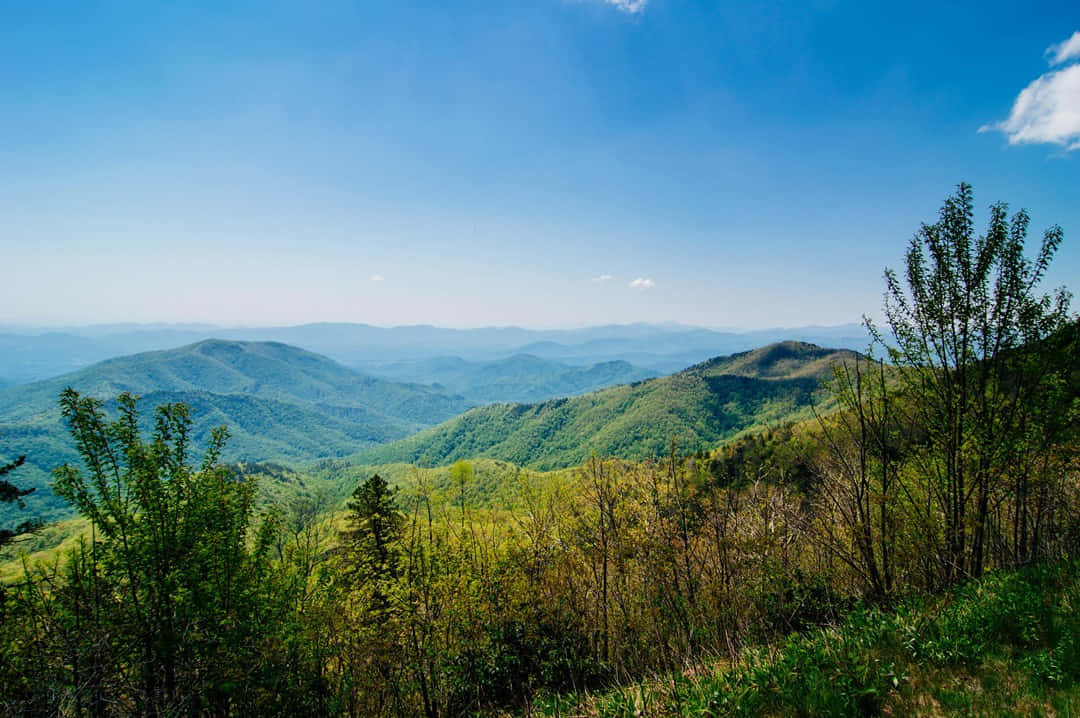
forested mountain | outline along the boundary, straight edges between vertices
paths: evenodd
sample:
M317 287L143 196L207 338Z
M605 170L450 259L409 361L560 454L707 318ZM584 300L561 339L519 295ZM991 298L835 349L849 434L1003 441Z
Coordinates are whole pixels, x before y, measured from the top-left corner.
M56 399L68 385L84 395L105 399L107 409L122 391L143 396L145 423L152 421L153 406L181 401L190 407L196 446L204 446L212 428L226 424L231 436L224 459L230 461L301 460L349 454L360 448L404 437L422 427L452 417L470 406L465 399L430 387L400 383L365 376L321 356L283 344L210 340L176 349L113 359L58 378L0 390L0 457L28 456L22 472L28 486L45 487L52 468L77 456L60 415ZM26 499L48 516L54 504L47 488Z
M853 353L824 348L806 342L784 341L749 351L710 359L693 368L710 374L739 376L764 379L828 378L834 365L840 360L853 358Z
M229 328L200 325L150 325L128 324L45 329L0 327L0 376L15 383L25 383L63 374L108 358L173 348L213 337L238 341L276 341L313 351L365 372L392 363L452 356L475 362L487 362L525 354L576 366L623 360L662 373L677 371L712 356L747 350L781 340L798 339L830 346L858 349L865 347L865 334L858 325L741 331L721 331L677 324L633 324L600 326L563 330L536 330L511 327L456 329L419 325L386 328L354 323L318 323L297 326Z
M481 407L406 439L364 451L356 458L369 463L405 462L433 466L471 457L487 457L539 468L554 468L577 464L592 454L637 459L663 455L674 438L681 450L696 450L709 447L752 427L808 413L810 404L821 400L821 381L829 375L831 365L854 356L849 350L832 350L797 342L783 342L744 354L710 360L673 375L602 390L582 396L530 404L503 404Z
M432 424L459 413L467 406L463 399L428 387L401 384L364 375L317 354L281 343L208 340L176 349L150 352L108 360L71 374L11 389L0 395L0 416L18 419L32 417L42 410L51 411L60 390L69 385L89 395L107 397L125 391L141 393L199 391L215 394L240 394L266 399L315 406L363 408L404 424Z
M526 354L516 354L508 358L484 362L475 362L456 357L444 357L386 364L370 370L375 375L395 380L439 385L452 392L480 404L499 402L534 402L556 397L571 396L611 386L630 383L657 376L659 372L634 366L624 361L609 361L586 366L575 366Z

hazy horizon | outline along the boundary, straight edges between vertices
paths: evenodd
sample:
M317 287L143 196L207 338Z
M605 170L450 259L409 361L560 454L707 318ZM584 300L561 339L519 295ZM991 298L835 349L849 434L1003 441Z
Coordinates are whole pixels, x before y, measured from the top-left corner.
M808 329L826 330L863 327L862 321L831 324L781 324L750 326L692 324L673 320L659 321L634 321L587 324L541 325L508 324L494 325L445 325L429 323L385 324L371 322L319 321L293 323L269 323L241 322L235 323L134 321L66 323L0 322L0 332L57 332L87 330L106 331L145 331L166 329L179 331L284 329L311 326L342 326L365 327L384 330L420 328L455 331L490 330L520 330L530 332L569 332L611 328L646 327L738 333L751 333Z

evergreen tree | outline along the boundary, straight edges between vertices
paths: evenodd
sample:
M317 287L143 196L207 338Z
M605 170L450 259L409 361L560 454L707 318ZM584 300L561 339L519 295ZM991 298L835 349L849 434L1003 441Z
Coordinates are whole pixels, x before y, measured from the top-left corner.
M19 456L12 462L0 465L0 504L15 504L20 508L24 508L23 498L37 490L34 488L22 489L8 481L5 477L25 462L25 456ZM20 524L13 529L0 529L0 546L7 544L16 536L35 530L41 524L31 519Z
M396 492L379 474L375 474L357 487L348 503L348 528L342 532L342 538L349 556L351 568L361 583L369 582L376 586L398 575L398 556L395 544L399 537L404 518L396 505Z

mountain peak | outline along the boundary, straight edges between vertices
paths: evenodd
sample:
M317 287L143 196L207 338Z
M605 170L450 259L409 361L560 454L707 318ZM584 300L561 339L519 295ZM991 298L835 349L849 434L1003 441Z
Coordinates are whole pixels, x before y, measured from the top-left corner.
M695 372L710 375L731 375L767 379L786 379L815 377L828 378L832 365L855 358L856 352L826 348L807 342L792 340L785 340L748 351L711 359L689 368L686 372Z

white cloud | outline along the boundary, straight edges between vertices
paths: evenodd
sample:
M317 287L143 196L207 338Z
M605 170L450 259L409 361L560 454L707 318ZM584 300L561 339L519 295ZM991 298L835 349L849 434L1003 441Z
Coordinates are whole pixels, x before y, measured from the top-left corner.
M604 2L617 8L622 11L634 14L642 12L646 6L649 0L603 0Z
M628 285L630 288L644 290L653 288L655 284L654 280L650 278L642 278L638 277L631 281Z
M592 279L593 282L605 282L613 280L615 278L609 274L602 274Z
M376 274L371 275L370 280L374 282L380 282L384 281L384 277L380 274L376 273Z
M1044 52L1051 66L1057 65L1070 60L1080 58L1080 30L1078 30L1068 39L1058 44L1052 45Z
M979 132L997 130L1005 133L1010 144L1047 143L1063 146L1067 152L1080 148L1080 62L1061 69L1043 74L1020 92L1007 119L980 127ZM1062 44L1071 45L1077 36ZM1063 54L1066 50L1059 50L1059 56L1072 56Z

